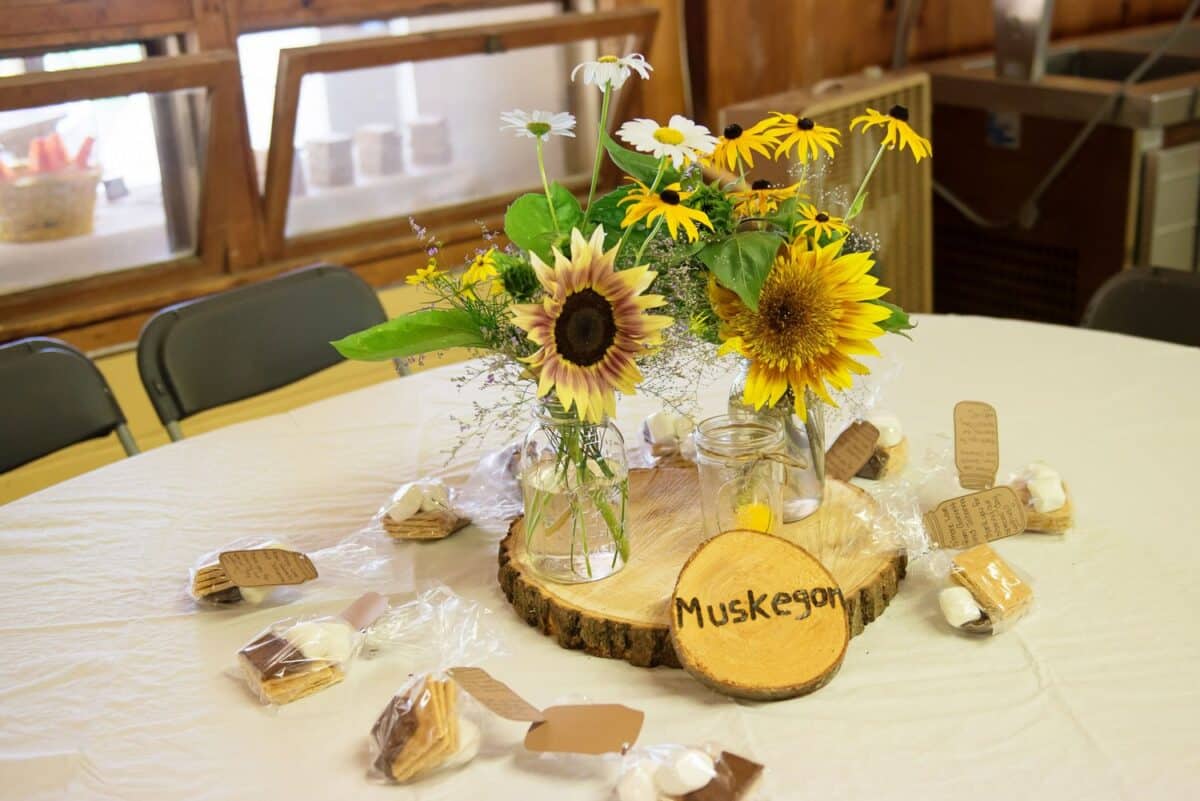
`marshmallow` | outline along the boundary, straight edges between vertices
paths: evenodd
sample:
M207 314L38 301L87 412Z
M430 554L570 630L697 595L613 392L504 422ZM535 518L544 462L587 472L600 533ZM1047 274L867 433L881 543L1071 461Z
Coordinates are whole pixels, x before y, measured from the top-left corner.
M421 512L430 512L448 510L450 506L449 490L441 479L430 479L417 482L412 482L402 485L393 496L386 512L387 516L395 522L403 522Z
M616 794L619 801L657 801L659 796L655 786L651 767L648 761L643 760L638 762L624 772L616 787Z
M420 486L424 494L421 506L421 512L427 512L449 510L450 504L449 491L445 484L439 478L420 482Z
M460 717L458 721L459 731L459 748L442 767L450 768L461 766L473 760L480 750L481 738L481 731L477 724L466 718Z
M666 410L662 410L649 415L644 422L644 430L647 440L652 444L673 444L677 439L674 415Z
M324 620L298 623L283 633L284 637L301 651L305 658L310 659L344 663L350 659L354 649L354 631L347 622Z
M694 749L686 749L670 756L655 772L654 781L659 791L670 796L682 796L706 786L717 774L711 757L705 752Z
M239 587L238 590L244 602L254 605L261 604L276 587L270 586L264 587Z
M1035 511L1042 514L1055 511L1063 507L1066 503L1066 495L1061 479L1056 478L1038 478L1027 481L1026 486L1030 494L1031 501Z
M424 493L419 483L409 483L404 485L395 493L387 510L387 516L395 522L402 522L412 517L420 511L424 500Z
M876 427L879 432L878 447L893 447L899 444L904 438L903 430L898 418L889 414L879 414L868 417L867 421Z
M968 589L960 586L953 586L942 590L939 594L938 599L943 614L948 623L955 628L959 628L968 623L975 622L983 616L983 612Z
M694 429L694 422L689 418L664 409L649 415L645 420L643 426L644 437L651 445L670 446L677 446L684 440L690 436Z

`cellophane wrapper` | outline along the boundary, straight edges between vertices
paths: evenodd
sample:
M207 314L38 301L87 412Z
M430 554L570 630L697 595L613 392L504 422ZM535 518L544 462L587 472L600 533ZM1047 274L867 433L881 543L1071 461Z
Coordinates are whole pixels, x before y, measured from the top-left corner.
M268 601L293 600L297 595L297 586L278 587L240 588L230 584L229 588L210 593L201 591L202 586L211 584L212 580L224 576L224 571L220 569L219 555L228 551L267 549L271 548L293 551L300 551L284 538L256 537L246 537L234 541L216 550L205 553L195 560L189 571L188 583L186 589L187 594L202 608L225 608L240 604L255 606Z
M263 704L279 706L296 701L340 683L361 649L364 635L343 618L334 616L311 616L277 621L259 633L238 651L237 657L239 666L250 690Z
M467 765L489 742L489 718L484 709L449 677L450 668L475 665L502 652L499 640L488 621L489 609L459 596L444 586L436 585L421 592L413 601L392 606L366 631L366 654L374 656L401 654L412 668L412 675L385 706L369 732L370 763L367 775L375 781L408 784Z
M987 616L986 621L980 624L964 626L959 630L967 633L994 636L1007 632L1019 621L1027 617L1036 610L1036 595L1033 589L1033 583L1026 572L1014 566L1007 560L989 561L973 578L972 583L961 580L964 572L958 564L950 561L948 571L950 579L971 591ZM992 591L987 594L987 603L971 585L985 582Z
M685 801L691 793L722 793L711 797L735 799L739 801L753 801L766 798L768 773L746 748L727 748L720 744L710 742L698 747L679 744L662 744L632 749L621 757L616 781L608 798L612 801Z

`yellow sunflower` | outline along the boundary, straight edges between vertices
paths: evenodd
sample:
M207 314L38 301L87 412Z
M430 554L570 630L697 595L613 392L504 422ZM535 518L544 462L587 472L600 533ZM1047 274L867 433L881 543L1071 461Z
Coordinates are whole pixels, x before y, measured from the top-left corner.
M822 151L832 160L835 156L834 147L840 146L840 132L835 128L817 125L811 118L771 111L773 127L772 131L781 139L776 149L775 158L788 153L792 148L796 148L796 158L802 163L814 161L819 157Z
M418 285L430 283L435 279L445 274L438 266L435 260L430 259L425 267L420 268L413 274L406 277L406 283L409 285Z
M743 163L747 169L753 168L753 152L757 152L767 158L771 158L770 147L778 145L778 138L772 129L775 124L773 119L767 118L746 129L735 123L725 127L712 154L704 159L703 163L736 171Z
M538 397L543 397L554 391L559 402L583 421L599 422L607 415L615 415L615 390L631 395L642 378L635 359L662 343L662 331L673 323L672 317L645 313L666 303L661 295L642 295L658 274L644 266L615 271L616 248L603 252L604 232L600 226L587 241L578 230L572 231L570 259L555 249L555 265L549 266L531 253L531 263L546 294L541 303L513 305L513 321L540 348L526 360L539 376Z
M883 126L887 132L881 144L894 150L898 143L900 150L909 149L915 161L919 163L923 158L932 156L931 142L917 134L909 124L909 113L907 107L895 105L885 114L868 107L865 114L855 117L850 124L850 129L854 130L855 126L861 124L863 133L875 126Z
M730 198L734 203L734 213L739 216L746 217L761 217L777 211L781 202L797 195L799 183L786 187L779 187L764 179L760 179L753 182L748 189L731 193Z
M800 205L797 226L797 234L813 237L813 241L819 241L825 237L837 235L845 236L850 231L843 218L834 216L818 209L815 205L806 203Z
M702 211L682 205L694 192L681 191L680 183L676 182L657 192L653 192L643 184L635 181L636 187L620 200L619 204L631 203L621 223L621 228L627 228L645 217L647 225L653 224L659 217L664 218L672 237L676 237L679 227L683 226L688 241L695 241L699 236L697 224L703 225L712 230L713 226L707 215Z
M874 263L870 253L840 254L841 239L827 246L812 249L786 248L779 253L760 291L757 310L750 310L739 297L710 278L709 300L720 321L721 353L737 352L750 361L743 400L756 408L776 405L791 389L797 414L805 417L804 389L810 389L826 403L835 404L825 385L847 390L852 384L852 374L867 374L869 369L851 357L862 354L879 355L871 340L885 333L877 324L891 314L886 307L868 302L888 292L868 272Z

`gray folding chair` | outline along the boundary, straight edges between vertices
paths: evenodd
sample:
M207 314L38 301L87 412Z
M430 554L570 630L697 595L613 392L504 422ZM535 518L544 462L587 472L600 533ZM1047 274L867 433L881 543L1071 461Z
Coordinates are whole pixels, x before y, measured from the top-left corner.
M89 358L72 346L60 340L42 337L33 337L0 345L0 474L69 446L115 432L127 455L137 454L139 450L127 427L125 418L106 380Z
M352 271L332 265L317 265L290 272L270 280L168 307L148 319L139 336L137 355L140 376L159 417L174 441L183 438L180 421L200 412L284 386L344 360L329 342L387 319L376 292Z
M1200 318L1196 311L1200 306L1200 274L1165 268L1137 268L1126 270L1109 279L1094 294L1085 312L1082 325L1087 328L1116 332L1187 345L1200 346Z

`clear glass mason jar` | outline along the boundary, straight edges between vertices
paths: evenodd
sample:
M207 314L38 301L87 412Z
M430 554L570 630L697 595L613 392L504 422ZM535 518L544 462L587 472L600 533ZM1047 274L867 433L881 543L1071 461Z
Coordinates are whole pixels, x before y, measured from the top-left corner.
M781 487L784 467L779 458L784 446L782 427L778 421L768 418L755 419L725 415L701 421L695 435L705 537L712 537L729 530L746 529L776 534L783 520Z
M805 394L806 420L795 415L793 396L790 389L775 406L757 410L743 401L749 363L743 362L730 391L728 406L730 415L747 419L774 420L782 427L785 449L789 461L784 467L782 498L784 522L793 522L806 518L818 510L824 498L825 480L825 427L823 402L807 389Z
M532 568L547 579L567 584L599 580L620 571L630 557L630 540L627 528L628 472L623 437L612 422L587 423L564 411L559 403L544 403L523 442L521 466L526 551Z

